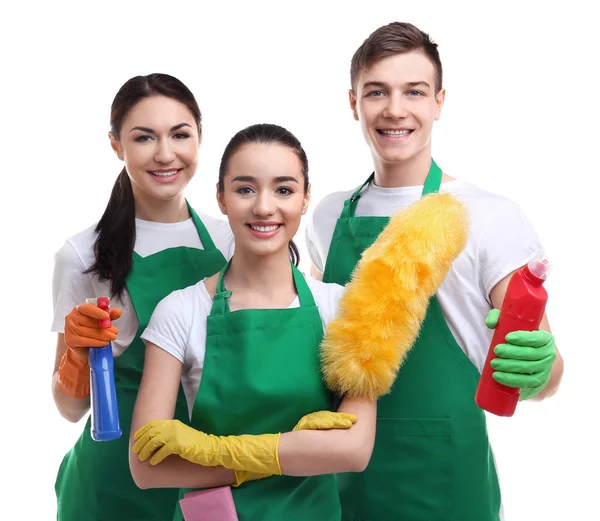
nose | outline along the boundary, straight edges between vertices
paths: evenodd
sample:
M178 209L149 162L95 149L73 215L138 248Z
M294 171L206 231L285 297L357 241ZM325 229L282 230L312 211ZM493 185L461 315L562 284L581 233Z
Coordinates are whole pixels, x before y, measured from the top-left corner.
M257 195L255 199L255 204L253 210L253 215L260 217L265 217L270 216L274 214L276 210L276 205L274 195L270 190L261 190Z
M175 158L175 153L172 148L171 143L169 139L162 139L158 141L158 145L156 150L155 159L156 163L168 164L172 162Z
M402 94L398 92L393 92L387 99L387 103L383 113L384 117L395 119L399 119L404 118L408 116L407 102L405 98L403 98Z

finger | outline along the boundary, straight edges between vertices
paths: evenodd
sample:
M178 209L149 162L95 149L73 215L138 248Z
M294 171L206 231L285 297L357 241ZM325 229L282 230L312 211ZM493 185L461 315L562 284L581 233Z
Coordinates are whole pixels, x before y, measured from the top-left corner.
M118 308L110 308L109 312L110 318L111 320L115 320L119 319L122 315L122 309Z
M141 435L134 445L133 448L134 453L139 454L150 439L150 437L146 435ZM140 455L139 459L143 461L145 461Z
M164 445L161 449L157 451L151 459L150 461L150 465L156 465L158 464L173 453L169 446L168 445Z
M134 434L134 440L138 440L141 436L154 426L154 421L150 421L145 424L137 430Z
M547 383L548 376L544 373L540 373L532 375L527 375L508 373L496 371L491 374L494 380L503 385L514 388L529 389L539 387Z
M357 416L354 414L342 412L336 413L338 416L346 420L348 420L353 424L357 422Z
M79 313L98 320L103 319L109 319L109 314L105 311L94 305L85 303L80 305L75 308Z
M493 309L489 311L485 321L486 325L489 329L494 329L497 325L500 313L500 310L496 309Z
M69 336L65 335L65 341L68 346L74 350L80 350L90 348L99 348L106 347L111 341L105 341L87 338L76 336Z
M99 348L105 347L116 338L114 337L107 337L103 339L99 338L91 338L88 336L82 336L74 334L74 335L65 336L65 340L67 344L71 347L75 349L80 348L84 348L88 347Z
M164 446L167 442L159 434L152 436L153 432L151 431L146 435L150 438L140 450L139 455L139 459L142 461L146 461L157 450Z
M73 331L83 335L89 334L93 337L99 337L99 335L109 334L116 338L119 330L116 326L112 326L108 328L101 328L96 320L90 319L92 321L86 324L82 323L70 323L68 327L70 327Z
M100 329L100 320L80 314L74 316L67 319L67 323L78 326L91 328Z
M521 346L540 348L553 342L553 335L547 331L541 330L535 331L515 331L506 335L505 339L508 343Z
M331 425L330 426L331 429L347 429L351 428L354 422L350 421L352 420L345 419L339 418L341 419L335 419Z
M322 419L315 419L309 420L303 428L303 430L328 430L334 428L335 422L330 419L320 418Z
M97 339L79 335L71 330L67 330L65 333L65 341L68 346L73 349L82 349L90 347L104 347L108 345L114 338Z
M551 367L553 359L547 358L540 360L531 361L497 358L489 363L494 370L508 373L521 374L532 374L541 373Z
M496 356L504 359L527 360L532 361L541 360L550 357L556 356L555 350L551 345L537 348L535 347L530 347L508 344L499 344L493 349Z
M81 337L94 339L101 340L112 341L116 339L116 333L119 331L113 327L105 329L98 328L94 327L87 327L73 324L68 327L74 334Z
M352 427L353 423L350 419L338 418L333 418L327 419L316 419L308 421L302 428L302 430L319 430L342 429L347 429Z

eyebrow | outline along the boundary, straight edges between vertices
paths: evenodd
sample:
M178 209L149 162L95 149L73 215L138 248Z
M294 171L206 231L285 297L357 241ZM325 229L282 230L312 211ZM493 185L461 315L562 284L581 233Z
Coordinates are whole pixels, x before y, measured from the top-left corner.
M156 132L152 129L147 127L138 126L131 128L130 132L137 130L148 133L154 134ZM184 127L188 127L192 128L190 124L186 123L180 123L180 124L173 126L170 130L170 131L174 131Z
M256 182L257 178L253 176L237 176L230 181L233 182ZM297 179L291 176L279 176L274 178L275 182L293 182L298 183Z
M424 86L428 88L431 88L427 82L423 81L415 81L413 82L407 82L402 85L405 87L412 88L418 86ZM382 82L372 81L364 84L362 89L377 87L384 87L384 88L388 87L388 84Z

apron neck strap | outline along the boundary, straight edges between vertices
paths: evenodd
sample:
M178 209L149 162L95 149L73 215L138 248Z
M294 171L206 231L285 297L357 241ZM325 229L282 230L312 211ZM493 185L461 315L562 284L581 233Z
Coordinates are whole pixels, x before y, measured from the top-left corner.
M422 197L428 194L438 192L441 185L442 175L442 171L432 158L430 169L424 184L422 193ZM362 189L374 180L374 171L369 177L353 194L350 198L344 202L344 207L342 211L341 218L354 217L359 198L360 200Z
M224 314L230 311L228 300L232 293L231 291L227 291L224 284L224 275L228 269L231 263L231 258L220 271L215 292L213 299L213 304L211 314Z
M216 249L215 245L208 231L195 211L190 205L186 199L186 204L187 206L195 226L203 246L204 250L212 250Z
M432 158L430 169L427 177L424 184L422 193L422 197L428 194L435 193L439 191L441 184L443 174L440 168Z
M295 265L291 264L294 281L295 285L298 295L300 306L316 306L314 298L303 275Z
M230 259L225 266L220 271L212 306L211 314L224 314L230 312L229 301L232 292L226 289L224 282L224 276L231 263ZM300 306L315 306L314 298L301 272L291 263L291 265L294 282L298 295Z

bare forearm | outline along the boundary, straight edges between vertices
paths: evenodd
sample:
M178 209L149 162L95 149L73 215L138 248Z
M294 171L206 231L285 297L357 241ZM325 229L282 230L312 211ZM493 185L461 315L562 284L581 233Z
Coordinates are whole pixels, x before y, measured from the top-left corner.
M368 447L362 446L357 442L357 437L351 432L356 426L348 430L312 431L296 431L282 434L279 446L279 460L282 474L293 476L308 476L344 472L362 472L366 467L370 458Z
M296 476L307 476L343 472L359 472L364 470L368 464L372 453L375 435L376 404L368 399L345 399L338 411L357 414L358 420L350 429L314 430L302 430L293 432L283 433L280 438L278 454L282 474Z
M58 410L62 417L73 423L77 422L89 412L90 404L89 396L84 398L74 398L67 394L58 383L57 373L54 373L51 386L54 401Z
M144 462L140 461L137 455L130 450L130 467L133 478L137 486L142 489L161 488L208 488L227 485L235 483L235 475L234 471L219 467L205 467L191 463L177 456L173 455L155 466L150 465L149 460Z

